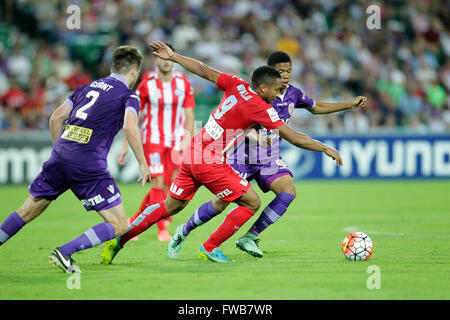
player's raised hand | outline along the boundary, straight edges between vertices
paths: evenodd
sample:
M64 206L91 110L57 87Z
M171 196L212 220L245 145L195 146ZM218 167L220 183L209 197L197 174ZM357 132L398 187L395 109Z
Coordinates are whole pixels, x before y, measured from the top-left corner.
M327 149L324 152L325 154L335 160L337 165L340 166L344 165L343 164L342 159L338 151L328 146L327 145Z
M351 103L353 109L354 108L360 107L361 109L365 107L367 102L367 98L363 96L359 96L355 98L354 98Z
M171 59L174 55L174 51L163 42L159 41L153 41L149 43L149 46L154 50L153 54L165 60L171 60Z
M148 181L150 182L151 180L149 168L147 164L145 163L139 165L139 169L141 174L141 177L136 181L142 183L142 187L145 187L146 182Z

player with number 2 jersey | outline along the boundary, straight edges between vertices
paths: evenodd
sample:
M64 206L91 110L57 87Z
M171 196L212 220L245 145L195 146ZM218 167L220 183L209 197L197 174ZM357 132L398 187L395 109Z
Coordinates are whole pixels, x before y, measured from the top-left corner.
M49 262L68 273L81 272L71 257L73 253L96 246L125 232L128 225L119 189L107 169L107 156L114 138L118 131L123 128L128 141L137 159L142 176L143 187L151 175L145 160L138 124L139 99L131 89L138 77L143 57L137 48L129 46L121 46L114 50L110 76L92 82L79 88L60 106L54 111L50 119L50 131L54 145L50 158L43 165L41 171L29 187L29 196L21 207L7 217L0 227L0 246L19 231L24 225L44 212L48 205L60 195L70 189L81 202L88 211L93 210L97 211L105 221L91 228L75 239L53 250L49 257Z

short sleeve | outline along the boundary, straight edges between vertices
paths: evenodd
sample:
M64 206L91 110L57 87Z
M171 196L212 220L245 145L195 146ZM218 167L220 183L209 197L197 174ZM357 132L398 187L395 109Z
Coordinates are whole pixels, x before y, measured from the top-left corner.
M139 83L139 84L136 90L136 94L139 98L140 101L144 101L144 102L148 100L148 90L145 79ZM146 103L141 103L140 106L140 110L142 110L145 104Z
M73 107L73 103L74 104L79 93L82 89L85 86L82 86L73 91L73 92L64 102L72 107Z
M130 111L136 114L136 116L138 116L140 109L140 101L139 97L135 94L132 94L128 96L125 101L125 113L129 111Z
M283 125L284 124L283 120L280 119L278 114L276 110L272 107L269 105L267 105L267 108L262 108L254 114L254 118L253 120L264 127L268 130L272 130L277 128Z
M195 108L195 101L193 88L191 84L187 81L186 82L186 94L183 106L185 108Z
M226 74L227 73L222 73L219 77L217 81L217 85L218 89L224 91L228 90L231 86L235 85L237 81L242 81L239 77Z
M295 108L301 108L310 109L314 108L315 104L315 101L304 93L303 91L299 89L298 92L298 97L297 102L295 106Z

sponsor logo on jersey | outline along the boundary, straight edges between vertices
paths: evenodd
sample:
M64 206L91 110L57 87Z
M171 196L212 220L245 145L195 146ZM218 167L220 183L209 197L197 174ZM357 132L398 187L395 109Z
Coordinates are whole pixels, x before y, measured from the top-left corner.
M208 121L205 125L204 127L206 131L211 137L214 140L216 140L223 134L224 130L214 119L214 118L210 116Z
M161 99L162 97L161 91L159 89L155 88L156 89L150 90L150 96L152 96L157 100Z
M178 196L179 196L183 193L184 189L177 186L172 183L170 187L170 191L174 194Z
M270 108L266 110L269 116L272 121L272 122L276 122L276 121L280 120L279 116L277 112L274 108Z
M227 189L223 190L223 191L216 194L216 196L222 199L223 198L232 194L233 192L228 189Z
M86 206L94 206L101 203L106 200L102 197L103 196L99 194L94 197L87 199L85 199L81 200L82 204Z
M68 124L65 129L62 135L61 136L62 139L64 139L81 143L86 144L89 142L93 131L94 130L86 128Z

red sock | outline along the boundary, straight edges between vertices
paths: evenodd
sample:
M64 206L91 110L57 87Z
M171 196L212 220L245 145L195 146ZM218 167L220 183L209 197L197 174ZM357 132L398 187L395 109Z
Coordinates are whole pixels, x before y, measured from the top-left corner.
M163 189L159 188L152 188L150 192L150 204L153 204L162 202L165 200L164 193ZM165 230L166 228L163 220L157 222L158 231Z
M150 191L144 198L138 210L130 220L131 224L148 206L161 202L165 200L164 193L163 189L157 188L152 187ZM164 230L165 226L163 221L159 222L158 221L157 227L158 225L158 230Z
M246 207L239 206L234 209L228 213L223 223L219 226L215 232L213 232L206 242L203 245L206 250L210 252L221 245L225 241L229 238L247 221L254 215L253 211Z
M164 201L150 206L139 215L137 219L129 226L129 230L123 235L120 238L119 246L123 247L126 242L130 239L138 235L148 229L152 225L162 219L166 218L168 215L167 211L164 205Z

